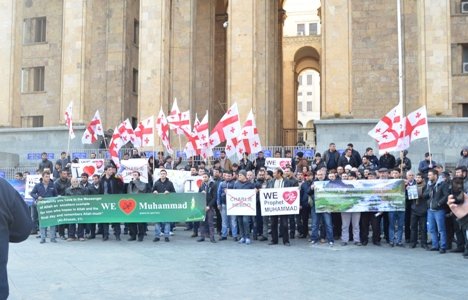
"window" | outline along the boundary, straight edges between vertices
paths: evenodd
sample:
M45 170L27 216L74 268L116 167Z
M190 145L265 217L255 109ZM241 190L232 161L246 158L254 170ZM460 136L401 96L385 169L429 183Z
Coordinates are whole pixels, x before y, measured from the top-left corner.
M302 84L302 75L299 75L298 78L298 85L301 86Z
M466 44L464 45L462 45L462 73L467 74L468 74L468 45Z
M462 117L468 117L468 104L462 104Z
M302 96L302 92L298 92L298 97L301 97Z
M38 17L36 18L32 18L24 19L23 26L23 43L26 44L39 43L46 42L46 17Z
M309 74L307 76L307 85L312 85L312 76L313 75Z
M300 101L299 100L298 104L297 108L298 106L298 111L301 112L302 112L302 102Z
M308 101L307 104L307 111L310 112L312 111L312 101Z
M135 19L134 21L134 25L133 40L134 44L138 46L139 44L139 21Z
M134 68L133 71L133 78L132 87L132 91L137 94L138 92L138 70Z
M44 91L44 74L45 68L43 67L32 67L30 68L24 68L22 69L22 73L21 92L24 93L39 92Z
M43 116L25 116L21 117L21 126L24 127L43 127Z
M312 96L312 92L307 92L307 96L313 97Z
M461 13L466 14L468 14L468 1L464 0L462 0L461 3Z
M305 24L297 24L297 34L298 36L302 36L305 35Z
M309 23L309 35L317 35L318 33L318 27L317 23Z
M137 128L138 124L138 119L136 117L132 117L131 119L131 123L133 128Z

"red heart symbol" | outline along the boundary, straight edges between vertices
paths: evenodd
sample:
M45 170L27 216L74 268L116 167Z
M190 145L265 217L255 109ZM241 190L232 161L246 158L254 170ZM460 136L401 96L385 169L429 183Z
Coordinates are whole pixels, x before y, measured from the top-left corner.
M135 210L136 206L136 201L133 199L123 199L119 200L119 207L124 213L128 215L132 213Z
M297 191L293 191L289 192L284 192L283 195L283 200L287 202L288 204L292 205L296 199L298 195Z
M200 188L203 182L203 180L201 179L197 179L196 182L197 186Z
M103 166L104 162L103 160L96 160L95 163L97 168L99 169Z
M87 165L89 166L85 166L83 169L83 172L87 173L90 176L94 175L95 171L96 170L94 166L90 165Z
M279 164L282 169L286 168L289 163L289 161L285 160L279 162L281 163Z

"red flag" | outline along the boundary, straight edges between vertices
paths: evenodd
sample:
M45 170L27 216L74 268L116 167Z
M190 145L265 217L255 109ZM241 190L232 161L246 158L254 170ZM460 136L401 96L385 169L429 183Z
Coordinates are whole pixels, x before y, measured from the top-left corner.
M164 112L161 109L157 118L156 123L156 129L158 134L161 139L162 143L170 154L174 153L173 152L173 151L170 144L169 135L169 126L166 119Z
M117 167L120 167L119 152L120 150L127 142L121 139L121 136L117 126L114 130L109 146L109 151L111 158Z
M133 144L134 144L136 139L135 136L132 125L131 124L129 120L130 119L127 119L121 123L118 127L118 131L120 135L121 140L126 144L126 143L130 142Z
M409 136L410 141L411 141L423 138L429 138L429 131L428 124L426 107L422 105L422 107L415 111L409 114L406 118L406 135Z
M154 146L154 127L155 125L154 120L154 116L152 116L140 122L137 127L134 131L135 137L135 141L134 146L137 147L150 147Z
M213 129L210 136L209 140L209 144L210 148L214 147L227 140L227 146L232 144L237 137L239 136L241 128L239 118L238 108L236 103L234 103L223 116L217 124ZM226 154L228 154L228 149L232 156L235 151L235 147L233 150L230 145L229 150L226 146Z
M98 137L98 135L100 135L104 137L104 135L101 118L100 117L99 111L97 110L93 118L89 124L88 125L82 137L82 143L85 144L91 144L97 141Z
M169 125L170 129L175 130L175 132L179 135L183 134L187 136L190 135L191 131L190 124L190 111L182 112L180 112L180 111L177 104L177 99L175 99L170 113L167 117L167 122Z
M65 123L69 130L69 137L72 139L76 138L73 130L72 113L73 108L73 104L74 103L70 102L64 114L65 119Z
M241 133L237 139L236 153L239 159L241 159L243 153L247 153L251 154L260 152L262 149L258 132L252 111L251 110L242 128Z

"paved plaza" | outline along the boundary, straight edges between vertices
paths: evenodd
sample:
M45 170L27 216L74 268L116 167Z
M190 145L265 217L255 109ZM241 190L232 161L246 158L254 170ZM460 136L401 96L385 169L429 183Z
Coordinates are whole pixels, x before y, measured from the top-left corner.
M112 238L104 243L100 238L83 242L60 241L56 244L48 243L41 245L34 235L21 244L11 244L9 263L10 299L191 299L445 299L468 299L468 261L459 254L441 254L426 251L420 248L392 248L383 242L381 247L370 245L363 247L351 246L341 247L338 241L333 248L325 244L313 246L303 239L293 239L289 248L282 245L269 246L267 242L253 241L252 245L242 245L229 240L213 244L209 242L198 243L185 231L178 227L170 242L152 242L153 236L152 232L141 242L128 242L125 235L119 243Z

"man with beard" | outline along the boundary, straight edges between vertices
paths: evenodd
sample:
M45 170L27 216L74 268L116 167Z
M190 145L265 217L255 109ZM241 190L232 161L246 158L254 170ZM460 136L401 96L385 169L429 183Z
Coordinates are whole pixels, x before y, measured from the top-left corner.
M68 177L68 171L64 170L63 169L60 173L60 177L55 180L54 185L56 189L59 196L64 196L65 194L66 189L70 187L71 183L69 178ZM59 237L64 240L66 239L65 236L65 228L69 229L68 228L68 225L64 224L56 226L58 227L58 229Z
M58 195L57 191L54 185L50 179L50 172L45 170L42 174L42 178L41 182L37 183L34 187L30 194L33 199L35 203L49 197L57 197ZM50 233L49 237L51 242L56 243L56 236L55 238L56 230L56 226L50 226ZM41 239L40 243L42 244L46 242L46 233L47 227L40 227L40 235Z
M250 222L251 216L237 216L237 219L239 228L239 232L241 236L239 243L243 243L247 244L247 245L251 243L250 234ZM250 189L255 189L255 185L247 179L247 172L244 170L240 170L238 176L238 180L234 184L233 189L243 189L241 190Z
M388 211L389 225L389 243L392 248L396 244L397 247L404 247L402 242L403 230L405 219L405 211ZM391 175L392 179L401 179L400 169L397 168L391 171ZM395 225L397 225L397 231L395 236Z
M407 186L407 192L409 200L411 203L411 239L412 248L416 248L419 235L421 238L421 246L424 250L427 246L427 203L423 197L425 187L425 183L422 174L418 173L415 180L416 184L410 185ZM416 189L416 193L410 192L410 189L414 189L414 185Z
M127 194L134 194L147 193L147 184L141 181L140 178L141 174L137 171L132 171L132 180L127 185L126 190ZM146 223L129 223L128 225L129 229L129 233L130 237L129 237L128 241L135 241L138 236L138 241L141 242L143 241L146 230Z
M88 185L88 194L91 195L96 195L101 194L102 190L100 186L100 176L96 174L92 176L92 183ZM93 223L92 224L88 224L89 232L90 232L88 238L89 239L95 239L96 231L96 225L97 224ZM102 235L103 227L102 229L102 224L99 224L99 229Z
M209 233L210 242L216 243L214 236L214 215L215 213L214 208L216 205L216 195L215 182L211 181L209 175L205 173L202 177L203 182L199 189L199 193L204 193L206 197L205 210L205 215L206 213L205 220L200 224L201 232L201 237L196 242L203 242Z
M221 212L222 222L222 229L221 234L220 241L227 240L228 231L228 227L230 227L234 241L238 241L237 232L237 221L236 216L227 215L226 198L226 194L228 189L233 189L235 181L233 179L232 171L224 171L224 181L220 183L219 187L217 191L217 206Z
M85 241L84 234L84 232L85 224L78 224L78 231L76 224L69 224L68 227L68 237L67 241L73 241L77 240L77 238L81 241ZM71 186L65 190L65 196L75 196L80 195L80 196L88 194L87 189L84 188L80 186L80 181L76 178L72 178L71 181Z
M101 190L99 194L121 194L123 189L123 183L120 179L116 178L114 168L111 164L105 167L104 174L101 179L101 187L100 185ZM112 225L114 230L114 234L117 241L120 241L121 228L120 223L113 223ZM103 228L103 241L107 241L109 238L109 224L107 223L102 224Z
M285 187L297 187L300 185L299 184L298 180L294 177L293 168L291 167L287 167L285 168L284 169L284 173ZM289 215L289 223L290 239L294 239L295 238L296 228L296 217L299 217L299 215Z
M278 218L280 222L280 229L283 240L283 244L286 246L290 246L288 230L288 217L290 216L284 215L270 216L271 224L271 228L272 240L268 245L274 245L278 244ZM283 172L279 167L273 171L273 177L274 179L268 182L267 188L281 188L286 187L286 183L283 177Z
M167 177L167 170L160 170L160 178L154 183L152 191L156 194L163 194L174 193L176 192L173 184ZM161 223L155 223L155 237L152 242L157 242L160 240L161 228ZM168 222L163 223L164 227L164 233L165 241L168 242L171 240L169 239L170 233L170 223Z
M300 189L300 210L298 226L299 238L307 238L308 234L308 222L311 208L309 204L309 198L313 190L311 192L311 187L313 186L314 176L314 172L308 171L306 175L305 181L301 184Z
M334 246L333 227L331 213L327 212L321 213L316 213L315 206L315 200L313 197L311 212L311 244L314 245L318 243L319 239L319 233L318 235L320 221L323 218L325 225L326 238L327 238L330 247ZM318 170L316 178L317 177L316 181L325 181L325 175L322 170ZM329 180L336 180L336 173L329 173ZM311 188L312 190L312 185Z

